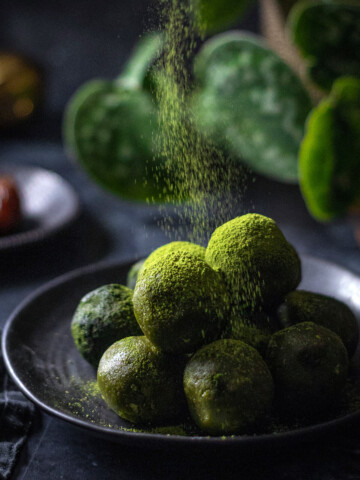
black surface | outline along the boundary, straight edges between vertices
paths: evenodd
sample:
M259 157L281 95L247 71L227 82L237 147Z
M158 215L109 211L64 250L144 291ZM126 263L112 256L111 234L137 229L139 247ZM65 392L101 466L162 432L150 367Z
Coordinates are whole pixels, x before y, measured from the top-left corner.
M243 436L231 436L226 438L197 435L193 437L135 432L129 431L134 427L116 415L108 408L99 395L90 394L85 385L96 380L96 372L80 355L76 348L70 332L70 325L73 314L81 298L87 293L102 285L117 282L124 284L131 263L110 262L94 265L74 271L50 282L42 287L21 304L8 321L3 332L3 347L5 363L14 380L26 396L47 412L102 437L129 445L166 450L186 449L204 452L214 449L226 452L230 449L240 455L244 450L256 452L277 448L331 434L360 420L360 412L334 416L315 424L281 433ZM329 262L306 256L302 258L303 279L299 288L335 297L347 303L360 321L360 278L346 270ZM360 345L352 361L352 371L358 373L360 369Z
M9 378L4 365L1 350L0 353L0 452L0 480L7 480L10 476L12 471L18 460L22 448L27 439L27 435L33 419L35 411L35 405L26 399Z
M63 273L99 260L122 261L143 256L167 239L157 227L154 219L155 209L121 201L102 191L65 157L61 143L61 116L64 105L75 89L86 80L95 77L113 77L118 73L149 16L147 0L79 0L62 0L58 2L43 0L2 0L0 8L0 48L18 49L35 57L45 70L47 81L47 93L44 108L32 122L18 129L0 133L0 163L37 165L57 172L71 183L79 195L83 210L77 222L60 235L30 249L0 258L0 326L25 297L45 282ZM351 480L360 478L360 428L355 424L333 437L309 444L266 453L255 458L251 455L186 452L165 452L126 446L93 436L83 430L40 413L12 478L22 480L92 480L103 479L139 480L210 479ZM330 224L319 224L309 216L297 187L286 186L259 178L249 186L246 205L235 201L234 216L250 209L273 217L300 253L309 253L338 263L360 274L360 253L346 219ZM253 29L258 25L256 12L246 19L245 26Z

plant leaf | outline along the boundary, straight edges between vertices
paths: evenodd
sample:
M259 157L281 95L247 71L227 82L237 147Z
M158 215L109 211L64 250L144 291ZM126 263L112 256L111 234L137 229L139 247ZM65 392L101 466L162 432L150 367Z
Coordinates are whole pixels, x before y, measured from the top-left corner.
M309 118L306 132L299 155L299 172L301 189L308 208L314 217L320 220L331 220L346 213L347 209L356 201L360 194L360 80L349 77L339 78L335 83L330 96L314 109Z
M225 29L237 22L247 10L253 1L254 0L227 0L225 3L224 0L191 0L192 4L192 8L195 12L197 23L201 31L208 34L217 32Z
M160 54L164 39L162 33L152 33L143 37L138 44L120 76L115 81L94 80L87 83L80 88L69 101L65 112L63 124L64 142L69 155L75 157L91 177L100 185L123 198L138 200L152 199L156 201L162 201L163 177L160 159L155 160L155 141L158 134L158 125L157 110L149 92L151 81L149 71Z
M154 32L146 35L139 41L133 53L123 70L117 81L119 86L128 89L140 89L144 87L144 83L146 82L149 71L160 55L164 44L164 35L160 32Z
M114 82L96 80L88 83L81 87L70 102L64 117L64 137L66 145L91 177L101 185L121 197L136 200L145 200L150 197L159 195L156 174L156 167L153 163L154 151L154 138L157 125L157 114L153 103L148 93L141 90L123 90Z
M335 79L342 76L360 76L360 1L344 1L328 0L324 2L310 2L306 0L297 3L290 13L289 26L293 41L307 61L309 75L314 82L325 90L330 90Z
M307 115L311 108L311 100L295 73L272 51L268 49L258 37L240 32L230 32L216 36L207 42L197 56L195 66L195 76L199 86L192 103L194 113L202 130L227 148L231 156L241 159L257 172L285 182L296 182L298 149L303 136L304 125Z

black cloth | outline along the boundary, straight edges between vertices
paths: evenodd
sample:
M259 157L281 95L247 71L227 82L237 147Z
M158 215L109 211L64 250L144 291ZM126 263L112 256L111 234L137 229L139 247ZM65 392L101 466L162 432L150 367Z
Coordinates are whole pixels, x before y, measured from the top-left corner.
M3 362L2 353L0 349L0 480L5 480L9 478L11 474L25 442L34 417L35 409L34 405L29 401L18 391L6 372Z

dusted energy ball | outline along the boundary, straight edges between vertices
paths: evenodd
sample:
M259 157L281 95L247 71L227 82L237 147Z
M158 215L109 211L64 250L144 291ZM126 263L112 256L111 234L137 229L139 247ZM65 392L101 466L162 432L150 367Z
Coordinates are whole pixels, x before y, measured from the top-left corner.
M277 329L277 321L263 312L256 312L249 315L239 315L235 317L231 316L230 317L225 329L222 334L221 338L240 340L255 348L261 355L265 354L270 337Z
M145 261L145 265L149 265L151 261L155 261L165 255L173 252L182 251L189 253L204 261L205 257L205 253L206 249L199 245L190 242L184 241L175 241L164 245L158 248L154 251L147 257Z
M358 342L359 332L359 328L356 318L347 305L333 298L320 294L297 290L286 295L284 303L278 308L278 314L279 320L284 328L296 324L303 322L310 321L327 328L333 331L340 337L348 351L350 358L355 351Z
M258 214L247 214L232 220L217 228L211 237L206 251L205 260L214 269L222 273L231 292L232 309L235 313L245 310L255 311L260 308L270 309L280 304L286 294L297 287L301 279L301 267L300 260L294 248L288 243L280 230L272 219Z
M348 367L348 357L346 349L341 340L335 333L328 329L312 322L304 322L279 331L272 336L269 343L266 358L269 367L274 379L276 398L281 411L294 417L298 415L310 416L320 412L336 402L346 382Z
M151 261L155 261L165 255L173 252L180 251L184 251L192 254L200 259L204 260L205 256L205 248L199 245L190 242L184 241L175 241L164 245L160 247L155 250L145 259L139 261L132 266L128 273L127 278L127 287L134 289L137 279L138 275L144 264L149 265Z
M189 361L184 371L184 389L192 418L203 431L215 435L240 433L248 430L261 420L266 412L271 408L273 397L273 381L268 368L258 352L250 346L239 340L224 339L216 341L200 349Z
M110 284L101 287L89 293L81 299L72 320L71 331L76 345L79 351L87 361L96 367L104 351L117 340L133 335L138 335L142 334L141 330L134 315L132 299L133 295L133 291L124 286L116 284Z
M177 251L162 256L144 266L139 275L136 285L133 299L135 315L143 332L152 343L167 352L176 353L188 353L220 336L228 307L228 295L220 275L209 267L203 260L187 252Z
M134 423L154 423L177 418L183 413L186 405L182 382L185 358L166 354L154 346L143 336L129 337L118 341L108 348L102 357L98 368L97 379L100 390L104 399L111 409L123 418Z

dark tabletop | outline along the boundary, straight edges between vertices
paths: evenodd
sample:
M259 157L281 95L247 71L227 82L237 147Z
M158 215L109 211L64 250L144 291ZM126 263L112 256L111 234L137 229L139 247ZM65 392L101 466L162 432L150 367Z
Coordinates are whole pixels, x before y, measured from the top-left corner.
M2 0L0 22L0 48L21 51L34 57L45 69L47 81L46 99L43 111L29 124L19 129L0 133L0 163L39 165L58 172L74 186L80 198L82 210L77 222L55 237L37 246L12 253L1 258L0 323L1 328L12 310L32 291L47 281L74 268L103 260L127 260L141 257L168 240L156 225L157 208L122 201L106 193L90 181L84 173L67 159L61 143L61 115L65 103L76 88L88 79L96 77L114 77L119 71L140 33L150 22L151 14L148 0L72 0L52 1ZM187 451L170 453L132 448L102 440L66 423L38 412L32 430L13 477L26 480L77 479L198 479L225 478L260 479L360 479L360 445L357 441L360 432L356 426L320 442L255 455L232 452L225 456ZM347 220L324 225L314 221L307 212L297 187L284 185L258 177L249 188L245 202L235 202L234 216L250 209L273 217L300 253L309 253L338 263L360 274L360 253ZM257 29L257 15L255 9L245 20L246 28Z

